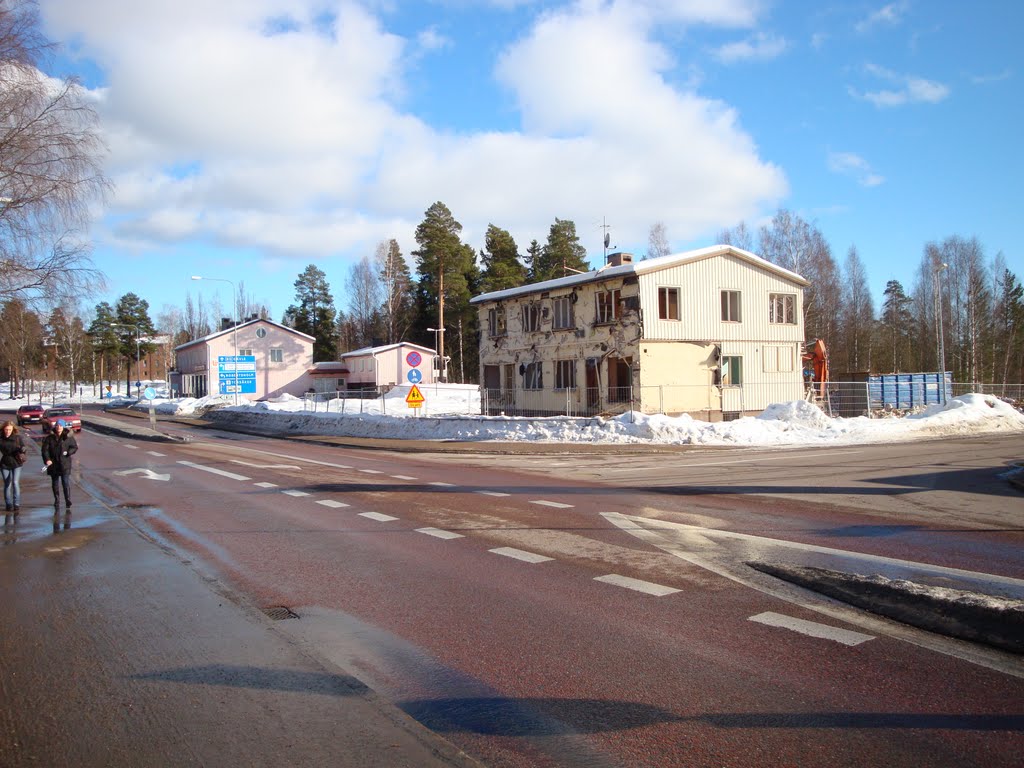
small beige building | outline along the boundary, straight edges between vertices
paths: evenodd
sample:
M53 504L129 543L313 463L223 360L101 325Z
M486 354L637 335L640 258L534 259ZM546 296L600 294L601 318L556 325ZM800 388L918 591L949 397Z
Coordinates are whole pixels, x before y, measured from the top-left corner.
M375 389L397 385L430 384L434 382L434 377L436 350L408 342L400 342L393 344L359 349L340 355L340 363L346 370L346 386L347 390Z
M808 281L749 252L727 245L717 246L636 262L626 253L611 254L607 265L594 271L473 297L480 314L480 360L487 411L543 414L620 412L632 407L648 413L685 414L710 421L759 412L772 403L802 399L803 290Z
M225 321L219 331L175 347L177 369L171 373L171 387L182 396L201 398L209 394L231 394L237 391L241 396L251 400L260 400L287 394L301 396L314 384L311 375L314 337L267 319L253 318L235 326Z

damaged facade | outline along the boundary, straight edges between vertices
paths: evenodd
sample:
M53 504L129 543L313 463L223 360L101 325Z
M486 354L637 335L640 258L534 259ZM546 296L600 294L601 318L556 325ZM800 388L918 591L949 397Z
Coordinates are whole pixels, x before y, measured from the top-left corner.
M710 421L763 410L769 404L803 398L801 351L803 340L802 301L806 279L733 246L718 246L633 263L631 254L611 254L607 265L591 272L476 296L472 301L480 311L480 363L488 413L583 414L624 412L631 407L647 413L688 414Z

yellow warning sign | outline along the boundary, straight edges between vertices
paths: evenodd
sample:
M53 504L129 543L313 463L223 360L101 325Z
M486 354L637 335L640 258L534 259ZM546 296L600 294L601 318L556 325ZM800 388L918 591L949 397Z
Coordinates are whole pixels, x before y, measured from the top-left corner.
M425 400L423 395L417 385L413 384L406 398L407 405L412 408L420 408Z

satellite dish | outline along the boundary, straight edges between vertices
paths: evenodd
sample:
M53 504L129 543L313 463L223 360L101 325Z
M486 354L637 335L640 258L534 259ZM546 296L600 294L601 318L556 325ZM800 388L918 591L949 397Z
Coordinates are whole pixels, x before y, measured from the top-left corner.
M609 247L610 243L610 234L606 232L605 234L604 241L604 246L605 248Z

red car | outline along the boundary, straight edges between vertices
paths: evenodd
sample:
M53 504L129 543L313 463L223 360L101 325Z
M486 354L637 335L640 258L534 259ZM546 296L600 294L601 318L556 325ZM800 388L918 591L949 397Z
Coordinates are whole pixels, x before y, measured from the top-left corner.
M44 410L42 404L29 404L18 407L17 416L17 422L18 426L22 426L33 423L40 423Z
M43 432L46 433L50 432L54 423L59 420L64 420L66 427L80 433L82 427L81 419L72 408L65 406L56 406L45 410L40 420Z

